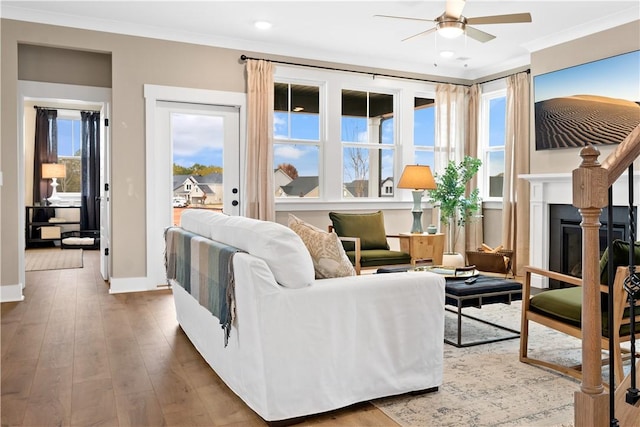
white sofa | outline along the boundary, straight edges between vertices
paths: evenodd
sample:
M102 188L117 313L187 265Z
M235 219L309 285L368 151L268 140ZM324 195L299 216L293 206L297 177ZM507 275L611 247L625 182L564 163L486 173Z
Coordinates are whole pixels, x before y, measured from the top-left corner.
M266 421L279 421L322 412L381 397L436 388L442 384L444 324L444 279L432 273L395 273L316 280L311 259L301 239L289 227L279 224L197 210L187 210L181 217L182 229L243 249L234 258L236 316L226 348L220 322L179 285L172 283L178 322L196 348L224 382L251 408Z

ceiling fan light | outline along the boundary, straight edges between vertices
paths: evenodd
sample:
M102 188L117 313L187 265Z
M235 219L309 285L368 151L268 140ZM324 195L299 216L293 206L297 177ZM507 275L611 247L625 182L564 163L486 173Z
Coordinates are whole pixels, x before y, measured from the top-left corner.
M444 21L442 22L438 22L437 27L437 32L443 37L451 39L455 38L463 34L465 26L464 23L457 21Z

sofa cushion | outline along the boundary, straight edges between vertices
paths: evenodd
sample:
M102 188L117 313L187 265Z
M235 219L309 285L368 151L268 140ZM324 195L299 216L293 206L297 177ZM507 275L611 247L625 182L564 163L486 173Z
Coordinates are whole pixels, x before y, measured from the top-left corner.
M369 250L361 251L360 261L361 267L370 267L397 264L411 264L411 256L404 252L381 249ZM355 251L347 251L346 254L352 262L355 258Z
M361 244L361 250L380 249L388 250L389 248L387 241L384 223L384 219L382 211L377 212L361 214L329 212L329 216L333 226L338 236L345 237L359 237ZM349 242L344 242L345 249L350 250L354 250L353 243Z
M611 243L612 253L612 257L614 268L614 275L617 267L627 265L629 260L629 242L617 239ZM605 250L600 261L600 273L601 275L600 284L608 284L608 250ZM635 263L640 262L640 242L635 242L634 247Z
M221 213L203 209L188 209L181 214L181 224L182 228L209 238L243 250L265 261L279 284L289 288L301 288L309 285L316 279L312 259L301 238L292 230L282 224L237 216L229 216Z
M351 276L356 274L352 264L346 255L343 246L336 233L330 233L320 229L310 224L289 213L288 226L299 235L307 248L313 261L315 272L315 277L318 279Z
M580 328L581 322L582 294L582 288L579 286L569 288L548 290L540 293L531 298L530 303L531 311L540 313ZM609 337L608 304L608 293L601 292L601 323L603 336ZM629 335L631 329L629 324L623 324L620 329L620 335L623 336ZM629 318L630 314L628 306L624 311L623 318ZM636 331L640 330L640 327L635 327Z
M582 287L570 287L572 288L557 289L541 292L530 299L530 306L532 311L541 313L576 326L580 326L581 322L582 292Z

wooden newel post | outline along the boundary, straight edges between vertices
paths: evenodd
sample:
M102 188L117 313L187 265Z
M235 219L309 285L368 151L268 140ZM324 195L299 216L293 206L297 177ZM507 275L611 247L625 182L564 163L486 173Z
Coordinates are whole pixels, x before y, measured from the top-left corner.
M583 298L581 323L582 335L582 377L581 390L575 393L574 402L574 418L576 427L587 426L608 426L609 400L602 383L601 350L601 309L599 261L600 255L599 242L600 216L602 209L608 205L608 185L607 170L602 168L598 161L599 151L591 145L581 149L582 164L573 171L573 205L578 208L582 218L582 294Z

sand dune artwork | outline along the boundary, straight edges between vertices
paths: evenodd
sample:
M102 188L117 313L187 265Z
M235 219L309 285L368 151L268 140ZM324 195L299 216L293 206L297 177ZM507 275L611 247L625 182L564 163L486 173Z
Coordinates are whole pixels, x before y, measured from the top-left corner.
M536 150L619 144L640 122L640 50L534 77L535 123Z

